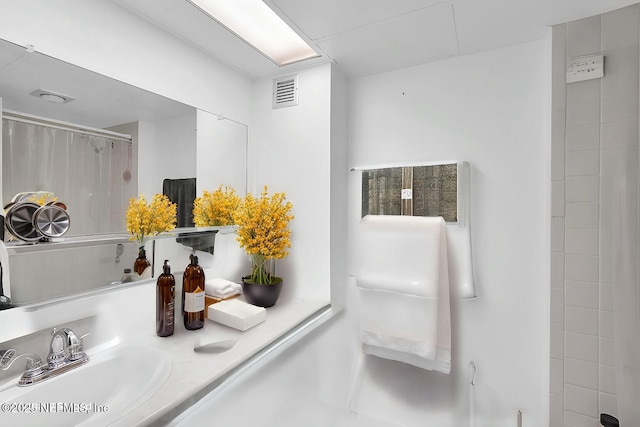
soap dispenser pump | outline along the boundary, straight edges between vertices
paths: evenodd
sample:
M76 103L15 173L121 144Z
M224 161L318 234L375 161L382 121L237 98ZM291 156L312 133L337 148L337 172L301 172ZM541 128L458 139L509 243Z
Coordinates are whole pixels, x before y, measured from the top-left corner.
M185 328L189 330L201 329L204 325L205 312L205 277L203 269L198 263L198 258L193 252L190 256L190 263L186 268L183 275L182 300L182 310Z
M175 293L175 279L171 272L171 268L168 260L164 260L163 273L158 277L156 291L156 331L158 336L163 337L169 336L174 333Z

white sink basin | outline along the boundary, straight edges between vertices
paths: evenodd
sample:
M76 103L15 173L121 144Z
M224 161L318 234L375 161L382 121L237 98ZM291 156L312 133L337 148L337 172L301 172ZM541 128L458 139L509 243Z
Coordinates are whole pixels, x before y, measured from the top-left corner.
M131 345L122 345L90 356L88 363L61 375L27 387L17 387L17 378L0 389L1 420L3 425L28 426L34 425L51 426L91 425L106 425L115 421L138 407L154 395L167 380L172 368L172 361L168 354L151 348Z

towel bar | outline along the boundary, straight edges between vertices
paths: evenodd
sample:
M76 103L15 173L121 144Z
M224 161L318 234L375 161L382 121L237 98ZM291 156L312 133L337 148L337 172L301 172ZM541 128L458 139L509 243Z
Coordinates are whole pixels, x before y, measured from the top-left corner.
M465 161L448 160L444 161L405 162L353 167L350 171L360 171L369 178L362 181L362 194L369 194L374 187L374 194L387 194L383 196L375 196L375 206L386 206L382 208L370 206L372 199L362 201L362 209L361 216L374 215L441 216L447 221L447 236L450 267L450 281L452 288L452 294L461 299L473 299L477 296L474 282L470 225L470 163ZM447 207L437 210L423 207L431 205L428 201L435 194L440 194L442 200L435 205ZM454 187L457 194L453 203L443 201L451 199L450 193ZM433 172L429 169L447 167L446 171ZM405 178L405 170L414 171ZM408 213L403 209L409 200ZM403 179L399 179L401 169Z

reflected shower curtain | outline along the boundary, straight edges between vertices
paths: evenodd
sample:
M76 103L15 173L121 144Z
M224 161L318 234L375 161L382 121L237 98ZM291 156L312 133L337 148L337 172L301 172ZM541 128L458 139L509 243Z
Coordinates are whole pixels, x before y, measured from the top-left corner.
M640 193L638 165L638 154L636 149L635 155L627 156L620 166L620 174L614 177L612 215L614 304L614 345L616 364L616 391L618 403L618 417L621 426L636 426L640 420L640 407L638 399L640 395L640 256L639 240L640 222L639 197Z
M3 196L4 203L9 202L14 195L20 192L50 191L55 193L57 199L65 203L71 220L68 236L125 232L125 213L129 197L135 197L136 186L122 178L128 162L128 142L104 137L95 136L3 118L2 162Z

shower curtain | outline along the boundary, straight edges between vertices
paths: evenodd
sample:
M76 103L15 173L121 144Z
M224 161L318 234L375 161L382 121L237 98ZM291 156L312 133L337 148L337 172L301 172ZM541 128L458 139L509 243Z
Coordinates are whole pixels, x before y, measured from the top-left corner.
M68 236L125 232L125 213L129 197L135 197L136 187L122 177L127 166L129 142L111 138L92 135L3 118L2 165L3 199L6 204L18 192L52 191L58 200L65 203L71 220Z
M612 223L614 302L614 346L616 366L616 391L618 403L618 418L622 427L639 425L640 419L640 406L637 401L640 394L640 254L639 246L640 232L639 222L640 218L639 199L640 191L638 166L639 162L637 150L635 156L627 156L620 166L619 173L613 180L613 218Z

